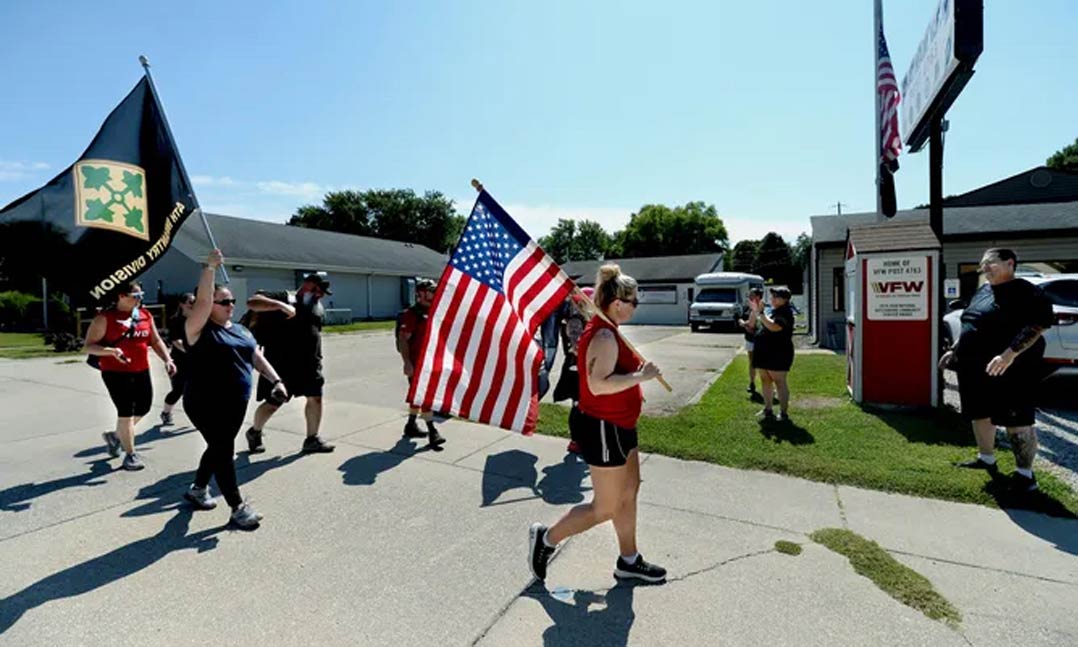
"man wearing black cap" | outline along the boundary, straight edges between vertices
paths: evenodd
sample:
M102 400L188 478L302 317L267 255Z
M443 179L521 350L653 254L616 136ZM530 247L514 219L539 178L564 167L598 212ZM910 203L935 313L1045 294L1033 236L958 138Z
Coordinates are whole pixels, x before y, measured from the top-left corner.
M410 386L420 370L418 363L429 317L429 311L433 301L438 283L429 279L419 279L416 283L416 303L401 312L400 323L397 332L397 347L403 362L403 371ZM428 437L428 442L431 448L437 451L446 441L435 427L433 420L433 412L410 405L408 420L404 428L404 436L408 438ZM417 422L417 415L426 422L427 432L420 431Z
M333 452L334 446L323 441L318 435L323 409L323 388L321 336L325 309L320 302L323 296L332 294L329 282L319 273L311 273L306 276L299 290L292 294L285 292L258 293L247 301L248 308L259 315L254 332L264 347L265 356L277 370L290 397L306 397L306 435L302 448L303 452ZM254 425L245 433L251 454L264 452L263 429L271 417L288 400L280 400L273 396L273 384L260 377L256 398L262 403L255 412Z

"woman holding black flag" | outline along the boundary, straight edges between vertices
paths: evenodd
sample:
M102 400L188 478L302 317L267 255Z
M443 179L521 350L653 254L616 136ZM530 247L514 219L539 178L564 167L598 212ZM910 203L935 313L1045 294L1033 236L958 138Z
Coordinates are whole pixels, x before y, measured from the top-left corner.
M207 447L202 456L194 482L184 497L199 509L212 509L217 505L207 490L212 475L232 511L231 521L244 530L256 528L262 518L240 495L233 459L235 439L242 427L251 393L253 368L273 384L273 396L286 400L288 394L277 373L262 355L251 332L243 326L231 321L236 301L229 288L213 284L216 270L225 261L219 249L209 255L198 286L195 303L185 323L185 342L188 350L189 374L184 397L185 412L206 441Z

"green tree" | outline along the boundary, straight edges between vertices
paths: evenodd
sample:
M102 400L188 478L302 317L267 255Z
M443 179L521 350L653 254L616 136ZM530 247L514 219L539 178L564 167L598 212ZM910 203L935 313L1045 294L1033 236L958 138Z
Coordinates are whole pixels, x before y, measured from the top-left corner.
M576 234L576 221L569 219L559 219L558 223L553 227L549 235L540 238L536 243L560 265L572 260L573 245Z
M611 237L597 221L583 220L578 225L573 247L573 260L600 260L606 258L611 246Z
M714 206L699 202L689 202L683 206L671 208L665 205L645 205L636 213L632 215L630 221L623 232L619 232L621 257L641 257L690 254L725 251L728 247L728 233Z
M1065 147L1057 152L1047 159L1046 164L1049 168L1065 171L1078 172L1078 137L1074 143Z
M790 247L779 234L770 231L760 242L754 266L755 273L772 282L789 286L791 290L800 292L800 273L793 261Z
M752 240L742 240L737 243L732 252L728 256L731 262L726 267L731 271L749 273L753 272L755 268L757 254L759 249L760 241Z
M807 267L810 261L812 244L812 238L806 233L802 232L791 247L791 253L794 265L802 271Z
M322 205L306 205L299 208L289 221L289 225L298 226L421 244L440 252L455 245L463 227L463 218L455 212L453 201L434 191L428 191L420 198L412 189L390 189L359 192L351 190L326 193Z

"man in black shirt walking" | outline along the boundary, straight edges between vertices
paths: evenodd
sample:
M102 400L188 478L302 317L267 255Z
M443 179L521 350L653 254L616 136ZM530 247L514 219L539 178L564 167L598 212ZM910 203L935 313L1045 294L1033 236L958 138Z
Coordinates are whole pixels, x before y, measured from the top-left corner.
M962 331L956 347L944 354L940 362L941 368L954 368L958 375L962 413L972 424L979 451L978 458L956 465L963 468L984 469L993 475L998 472L994 451L997 425L1006 427L1016 460L1017 472L1013 480L1014 489L1021 493L1034 491L1038 487L1032 470L1037 448L1037 438L1034 430L1036 393L1043 371L1044 341L1041 334L1054 324L1052 304L1041 290L1026 280L1014 277L1018 257L1010 249L988 249L979 266L987 281L976 293L962 315Z
M247 301L248 308L258 314L254 333L264 347L265 358L277 369L290 397L306 397L306 438L302 447L303 452L333 452L334 446L323 441L318 435L323 409L323 388L321 334L324 317L324 308L320 302L323 296L332 294L329 283L319 274L313 273L306 276L299 290L293 295L286 292L256 294ZM255 413L254 425L245 433L251 454L265 451L262 429L276 411L287 401L274 397L272 384L260 378L256 397L261 403Z

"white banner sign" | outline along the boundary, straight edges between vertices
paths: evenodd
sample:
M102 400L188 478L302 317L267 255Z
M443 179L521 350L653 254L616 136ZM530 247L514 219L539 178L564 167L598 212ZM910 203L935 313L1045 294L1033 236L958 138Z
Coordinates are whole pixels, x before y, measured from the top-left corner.
M870 259L866 262L867 282L867 316L869 320L928 320L928 298L930 291L928 272L928 259L924 256Z
M637 297L640 303L645 304L677 304L677 286L657 286L655 287L639 287Z
M942 88L945 82L958 67L959 61L955 55L955 21L954 0L940 0L936 11L931 19L921 42L902 81L900 111L901 130L907 143L930 105Z

